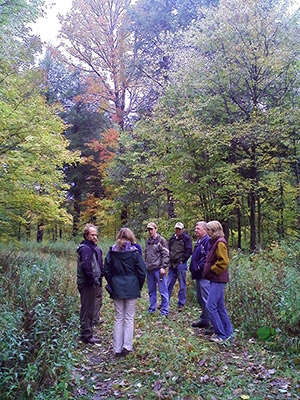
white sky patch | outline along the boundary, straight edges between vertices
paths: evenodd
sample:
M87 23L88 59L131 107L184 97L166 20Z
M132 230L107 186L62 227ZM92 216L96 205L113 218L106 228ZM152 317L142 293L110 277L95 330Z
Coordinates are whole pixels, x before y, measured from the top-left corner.
M57 0L56 4L53 0L46 0L47 7L45 10L45 16L38 19L35 23L31 25L32 31L35 34L39 35L42 41L48 44L58 45L57 37L61 28L58 17L57 18L58 14L66 14L71 8L72 0Z

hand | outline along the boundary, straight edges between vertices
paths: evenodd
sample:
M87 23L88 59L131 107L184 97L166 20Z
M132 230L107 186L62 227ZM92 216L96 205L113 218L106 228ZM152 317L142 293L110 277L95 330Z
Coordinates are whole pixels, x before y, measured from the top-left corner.
M160 268L160 275L165 275L166 274L166 270L164 268Z

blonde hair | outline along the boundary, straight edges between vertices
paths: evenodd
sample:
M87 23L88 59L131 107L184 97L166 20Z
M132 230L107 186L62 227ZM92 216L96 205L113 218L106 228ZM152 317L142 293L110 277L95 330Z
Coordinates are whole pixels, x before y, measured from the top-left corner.
M87 237L89 234L90 229L92 228L96 230L98 234L98 230L96 226L92 224L89 223L88 225L87 223L84 229L83 234L84 239L87 239Z
M209 221L206 226L206 228L212 230L212 233L211 238L215 238L220 237L224 238L225 235L224 234L222 226L219 221Z
M134 234L129 228L123 227L125 228L121 228L121 229L118 233L116 239L116 245L119 251L120 250L121 250L126 241L130 241L132 245L136 243L136 239Z

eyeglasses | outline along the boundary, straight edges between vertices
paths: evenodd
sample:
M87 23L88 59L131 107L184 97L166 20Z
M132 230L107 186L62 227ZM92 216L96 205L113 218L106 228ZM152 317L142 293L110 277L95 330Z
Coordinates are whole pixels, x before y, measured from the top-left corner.
M155 228L147 228L148 231L151 231Z

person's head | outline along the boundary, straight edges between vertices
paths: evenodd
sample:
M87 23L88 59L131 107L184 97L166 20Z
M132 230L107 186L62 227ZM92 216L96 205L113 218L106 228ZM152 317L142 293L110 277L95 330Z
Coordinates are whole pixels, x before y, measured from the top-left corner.
M117 241L116 244L118 249L120 250L127 240L128 241L132 243L130 244L132 244L136 243L136 239L134 233L128 228L124 227L122 228L121 228L117 235L116 240Z
M147 226L147 230L149 234L152 238L155 238L157 235L157 225L153 222L149 222Z
M205 221L199 221L198 223L197 221L195 228L195 232L196 236L200 239L204 237L207 233L207 225Z
M98 241L98 234L97 227L92 224L87 224L84 229L83 234L84 239L85 239L94 243L95 245Z
M175 232L177 236L179 236L183 233L184 229L184 224L180 222L177 222L175 225Z
M219 221L209 221L206 226L208 235L212 238L224 237L224 234L222 226Z

